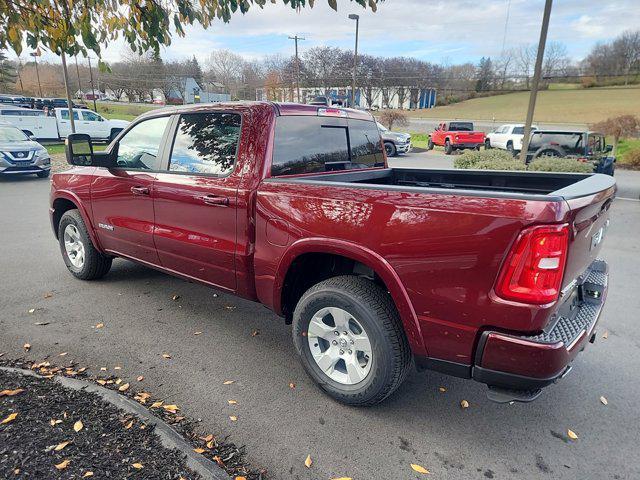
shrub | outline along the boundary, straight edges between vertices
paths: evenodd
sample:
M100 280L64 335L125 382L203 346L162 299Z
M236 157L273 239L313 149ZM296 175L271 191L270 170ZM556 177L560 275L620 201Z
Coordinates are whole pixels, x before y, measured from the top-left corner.
M526 170L526 165L517 159L513 158L508 159L498 159L484 160L475 164L472 168L474 169L495 170L518 170L522 171Z
M626 152L624 156L624 165L632 166L633 167L640 168L640 148L635 148Z
M562 158L547 156L541 156L531 162L528 167L530 171L553 172L593 173L593 164L589 162L582 162L572 158Z
M394 125L398 126L403 127L408 125L408 119L406 115L400 111L396 110L384 110L379 117L379 121L383 124L390 130L392 130Z
M511 154L503 150L492 149L490 150L482 150L478 151L474 150L467 150L461 155L454 160L454 168L467 169L479 168L475 166L482 162L501 162L515 161Z

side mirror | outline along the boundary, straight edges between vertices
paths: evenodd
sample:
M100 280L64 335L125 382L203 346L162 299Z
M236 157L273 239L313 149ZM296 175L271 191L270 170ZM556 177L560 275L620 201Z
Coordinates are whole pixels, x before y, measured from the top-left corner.
M112 168L116 166L113 160L114 156L106 152L100 152L94 153L90 135L79 133L73 133L68 135L65 141L65 151L67 162L72 165L81 166L91 166Z
M611 145L606 145L604 151L606 153L612 152L613 148L613 146Z

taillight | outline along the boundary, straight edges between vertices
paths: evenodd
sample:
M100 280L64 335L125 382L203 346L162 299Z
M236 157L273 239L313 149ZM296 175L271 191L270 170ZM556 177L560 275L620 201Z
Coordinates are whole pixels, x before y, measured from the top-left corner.
M568 225L552 225L548 226L536 226L523 230L514 244L501 270L495 289L497 295L504 299L533 304L547 304L555 301L558 297L562 282L567 255L569 234Z
M329 116L346 118L348 116L347 112L341 109L335 108L318 108L317 113L318 116Z

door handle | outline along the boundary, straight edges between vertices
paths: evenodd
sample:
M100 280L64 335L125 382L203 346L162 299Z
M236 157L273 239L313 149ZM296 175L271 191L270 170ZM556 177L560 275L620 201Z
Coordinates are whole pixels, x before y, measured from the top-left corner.
M130 188L131 192L135 195L149 195L151 190L147 187L135 186Z
M196 196L197 199L208 205L217 206L229 206L229 198L220 196L210 195L205 195L203 196Z

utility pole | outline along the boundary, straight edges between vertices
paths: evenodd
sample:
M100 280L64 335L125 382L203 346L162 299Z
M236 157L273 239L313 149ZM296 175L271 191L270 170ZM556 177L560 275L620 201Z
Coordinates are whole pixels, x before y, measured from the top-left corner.
M301 100L300 89L300 67L298 51L298 40L305 40L305 38L296 36L293 37L289 36L288 38L295 41L295 48L296 70L296 78L297 100L299 104Z
M38 67L37 58L40 54L37 50L36 52L29 53L34 59L37 77L38 84L39 94L41 98L43 97L40 80Z
M22 65L20 57L18 57L18 67L17 72L19 79L21 93L24 94L23 81L22 83L21 73Z
M81 82L79 72L79 68L78 64L77 55L74 55L75 62L76 68L77 77L78 85L78 90L81 94L82 93Z
M356 74L357 66L358 44L359 18L359 15L355 14L349 14L348 18L356 21L355 47L354 54L354 61L352 79L352 95L350 108L355 108L356 96Z
M96 99L94 84L93 79L91 62L91 58L89 55L88 60L90 72L90 80L92 92L93 103L94 107L94 111L97 112Z
M531 127L533 119L536 101L544 54L552 4L552 0L546 0L545 5L536 61L534 71L534 76L532 82L529 102L524 130L524 134L522 142L522 148L520 154L520 160L525 164L530 141Z
M71 132L76 134L75 125L73 111L73 105L72 101L70 88L67 68L66 57L65 53L61 51L61 57L63 69L63 74L65 86L68 105L68 109L70 122L71 126Z

